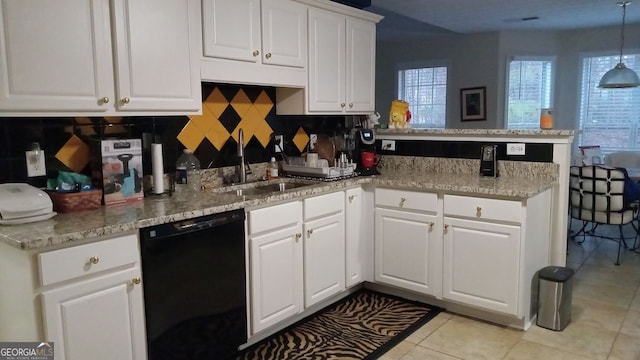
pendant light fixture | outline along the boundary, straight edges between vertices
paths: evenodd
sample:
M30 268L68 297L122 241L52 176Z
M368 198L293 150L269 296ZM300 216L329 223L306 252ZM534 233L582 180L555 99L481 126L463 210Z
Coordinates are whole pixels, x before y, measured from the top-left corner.
M620 55L619 63L615 67L604 74L599 83L599 88L623 88L636 87L640 86L640 79L636 73L631 69L627 68L622 61L623 54L626 8L631 2L629 0L616 3L623 8L623 13L621 34Z

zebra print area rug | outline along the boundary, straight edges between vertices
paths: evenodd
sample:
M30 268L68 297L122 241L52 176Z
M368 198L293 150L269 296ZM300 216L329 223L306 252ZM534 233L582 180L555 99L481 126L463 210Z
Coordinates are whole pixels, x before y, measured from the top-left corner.
M439 308L368 290L362 290L332 305L312 316L243 351L237 360L326 359L376 359L434 317L442 310Z

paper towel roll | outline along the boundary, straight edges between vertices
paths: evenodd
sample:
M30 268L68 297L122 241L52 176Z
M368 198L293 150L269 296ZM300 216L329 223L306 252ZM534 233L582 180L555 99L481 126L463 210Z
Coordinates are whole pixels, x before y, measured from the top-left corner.
M164 176L163 163L162 144L158 144L154 143L151 148L152 162L153 191L156 194L162 194L164 191Z

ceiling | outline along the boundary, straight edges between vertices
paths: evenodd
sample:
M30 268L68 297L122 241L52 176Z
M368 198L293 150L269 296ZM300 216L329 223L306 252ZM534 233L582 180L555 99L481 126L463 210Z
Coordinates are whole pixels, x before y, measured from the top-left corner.
M618 0L399 0L371 0L371 6L365 10L385 15L385 20L379 24L386 27L390 26L418 32L438 34L445 33L458 33L465 34L485 32L517 30L565 30L616 25L620 25L622 20L622 8L616 5ZM640 23L640 0L627 6L626 23ZM539 18L526 21L522 19L531 17Z

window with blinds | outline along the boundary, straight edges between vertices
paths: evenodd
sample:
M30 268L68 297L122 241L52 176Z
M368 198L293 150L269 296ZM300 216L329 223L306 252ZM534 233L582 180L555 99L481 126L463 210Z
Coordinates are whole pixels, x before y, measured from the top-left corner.
M552 58L514 58L509 62L507 96L507 129L540 129L540 110L544 108L552 108L553 73L554 61Z
M444 128L446 121L447 68L448 67L424 67L426 68L404 69L398 71L398 98L409 103L409 109L412 113L412 117L410 123L413 128Z
M602 89L597 87L602 76L619 62L619 55L584 57L582 65L582 73L579 122L581 132L578 137L578 145L600 145L603 154L619 151L640 151L640 88ZM640 54L631 54L623 57L623 63L629 68L633 69L636 73L640 72Z

